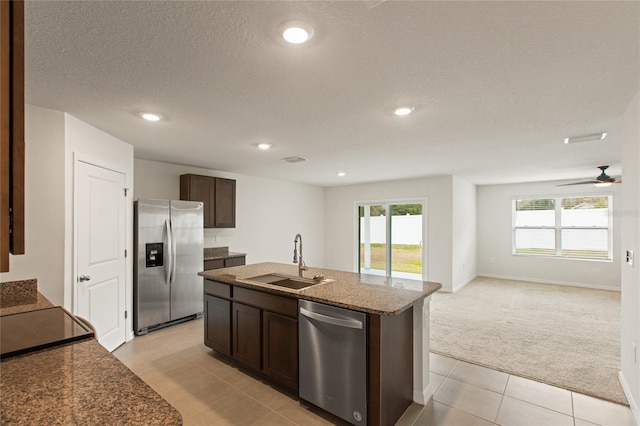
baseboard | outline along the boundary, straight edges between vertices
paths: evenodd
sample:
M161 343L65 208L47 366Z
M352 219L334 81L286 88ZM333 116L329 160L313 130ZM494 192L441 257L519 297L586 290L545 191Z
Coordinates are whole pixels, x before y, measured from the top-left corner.
M474 277L457 285L453 286L452 293L454 293L458 291L475 279L478 276L474 276Z
M482 277L491 278L511 280L520 281L525 281L544 284L548 284L569 286L587 288L593 289L614 291L621 292L620 287L608 286L602 285L588 284L577 282L571 282L550 280L546 280L535 278L519 276L513 276L497 274L493 274L479 273L477 277Z
M421 405L426 405L432 397L435 392L435 386L430 382L428 386L421 392L418 390L414 390L413 395L413 401Z
M624 376L620 370L618 376L625 395L629 403L636 425L640 425L640 410L632 394L628 384Z

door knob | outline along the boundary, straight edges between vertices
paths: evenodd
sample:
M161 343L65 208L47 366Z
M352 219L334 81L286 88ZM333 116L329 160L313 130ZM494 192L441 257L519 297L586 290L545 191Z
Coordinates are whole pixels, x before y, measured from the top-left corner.
M81 282L88 281L92 278L88 275L80 275L79 280Z

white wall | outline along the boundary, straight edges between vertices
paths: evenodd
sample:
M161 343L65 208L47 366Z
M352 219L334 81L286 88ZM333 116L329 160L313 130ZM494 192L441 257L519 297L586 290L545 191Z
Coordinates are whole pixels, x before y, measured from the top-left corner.
M38 278L38 290L55 305L63 305L64 297L64 217L65 213L64 196L64 116L62 112L26 104L25 113L25 214L26 239L24 255L10 256L10 272L1 274L0 281L9 281Z
M65 127L64 175L65 185L65 192L64 196L66 212L64 226L65 269L64 274L64 306L73 311L73 294L76 275L74 260L73 183L74 175L74 159L79 159L106 168L123 173L125 177L126 187L133 188L133 146L122 141L70 115L65 113L64 117ZM133 327L132 322L133 314L133 256L129 256L126 260L126 308L129 313L126 320L127 340L133 339ZM133 253L133 197L129 195L126 206L126 247L129 253Z
M452 211L453 215L452 230L452 290L457 291L476 277L477 267L476 249L477 245L477 205L476 186L456 176L453 176L452 201Z
M640 413L637 406L640 401L640 366L633 358L633 344L640 345L640 317L638 313L638 307L640 303L640 199L640 174L638 170L640 166L640 96L637 92L624 114L623 155L622 167L624 176L622 185L623 197L622 207L619 211L623 228L620 245L622 254L627 250L634 250L635 258L633 267L624 263L624 259L618 258L616 264L621 270L621 380L637 422L640 422Z
M607 188L597 188L591 185L561 187L557 186L560 181L480 186L477 187L478 229L478 275L493 277L582 286L597 288L620 289L620 246L621 224L618 204L621 200L622 185L613 185ZM613 262L568 259L512 255L512 198L522 196L556 196L594 194L613 194Z
M26 255L11 256L10 273L3 273L0 281L8 281L37 278L39 291L55 305L61 305L73 311L73 198L73 157L79 155L98 164L126 173L127 186L133 187L133 147L65 113L32 105L26 105L25 116L26 159L25 164ZM132 293L132 265L130 257L127 263L127 308L131 313ZM127 246L131 253L132 243L132 201L127 206ZM132 331L132 325L128 323L127 329Z
M349 271L357 271L357 217L356 203L361 202L401 201L408 200L413 201L428 200L426 212L427 216L426 243L427 256L426 277L423 272L423 279L442 283L444 291L452 291L452 225L453 221L452 204L453 176L440 176L442 177L425 178L325 188L325 259L327 268Z
M184 166L139 159L135 159L135 180L134 195L135 199L153 198L162 199L179 199L179 175L189 173L236 179L236 228L222 229L205 229L205 247L228 246L231 251L247 253L247 263L256 263L268 261L291 263L293 256L293 243L296 232L303 236L304 261L309 266L324 267L324 188L316 186Z

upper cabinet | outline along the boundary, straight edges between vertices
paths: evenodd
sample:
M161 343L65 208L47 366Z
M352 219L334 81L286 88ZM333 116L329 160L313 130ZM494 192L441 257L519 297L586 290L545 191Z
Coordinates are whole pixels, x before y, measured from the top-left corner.
M204 203L204 228L235 228L236 180L191 174L180 175L180 200L200 201Z
M0 1L0 119L0 272L9 272L9 254L25 254L25 226L24 215L25 195L24 188L25 156L24 121L24 5L22 1Z

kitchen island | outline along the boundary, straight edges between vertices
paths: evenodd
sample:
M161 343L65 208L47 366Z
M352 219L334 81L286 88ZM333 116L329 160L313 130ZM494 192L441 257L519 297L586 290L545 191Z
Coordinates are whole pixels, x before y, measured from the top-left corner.
M274 263L262 263L201 272L205 280L205 344L218 352L262 374L270 380L298 392L298 340L298 300L306 300L365 313L367 317L368 420L371 425L394 424L412 401L425 405L433 393L429 385L429 307L430 295L442 287L439 283L419 281L315 268L308 268L304 273L305 277L319 276L318 282L306 288L296 289L260 282L255 278L276 273L295 277L299 271L295 265Z
M178 411L95 340L91 338L0 360L0 424L27 425L71 424L80 425L132 425L137 424L182 425L182 416ZM24 282L10 287L26 291L6 291L7 283L2 283L2 305L0 316L22 313L52 307L51 303L35 289L35 283Z

